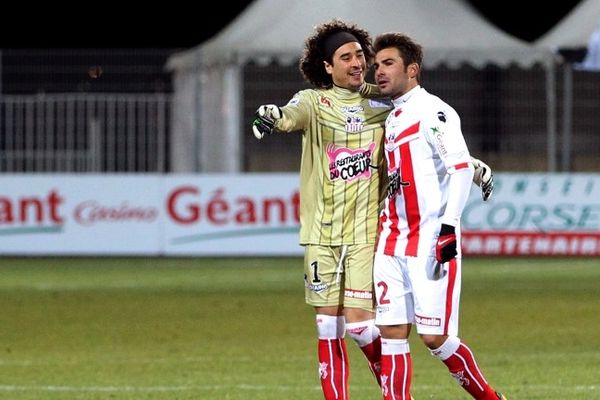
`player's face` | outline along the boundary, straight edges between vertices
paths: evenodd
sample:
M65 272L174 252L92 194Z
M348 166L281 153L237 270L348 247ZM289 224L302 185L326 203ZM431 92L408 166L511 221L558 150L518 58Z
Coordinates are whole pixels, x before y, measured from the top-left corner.
M395 48L388 48L378 51L375 57L375 80L382 94L390 97L394 99L401 96L417 85L417 81L416 76L418 72L418 64L411 64L406 67L402 58L401 58L399 50Z
M363 50L358 42L349 42L339 47L332 56L332 64L325 62L326 72L332 75L332 79L335 85L344 88L352 90L358 90L363 83L366 73L366 61Z

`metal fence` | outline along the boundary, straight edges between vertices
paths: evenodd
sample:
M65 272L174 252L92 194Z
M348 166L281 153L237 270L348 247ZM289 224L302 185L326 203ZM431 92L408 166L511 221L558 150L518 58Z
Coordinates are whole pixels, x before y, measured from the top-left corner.
M429 91L439 96L455 108L461 117L462 129L472 154L486 161L497 171L537 171L544 172L548 170L548 130L546 92L546 72L540 64L526 70L515 66L499 68L491 65L480 69L466 66L456 69L440 67L423 71L423 86ZM570 143L570 159L560 160L564 172L600 172L600 72L573 71L572 97L566 97L563 69L559 68L556 73L557 86L556 123L559 128L559 143L556 156L561 156L567 135ZM288 66L248 64L244 72L244 104L243 117L248 127L258 104L285 104L297 90L307 87L300 74L297 65ZM300 135L273 135L266 140L257 141L247 128L243 138L243 164L245 170L258 172L274 170L296 171L299 167L302 141ZM565 119L565 110L572 112L572 119ZM567 127L572 132L568 135L564 132ZM572 104L565 100L572 98Z
M0 97L0 172L164 172L168 171L169 130L171 95L163 93L155 94L85 94L67 93L66 94L6 95Z

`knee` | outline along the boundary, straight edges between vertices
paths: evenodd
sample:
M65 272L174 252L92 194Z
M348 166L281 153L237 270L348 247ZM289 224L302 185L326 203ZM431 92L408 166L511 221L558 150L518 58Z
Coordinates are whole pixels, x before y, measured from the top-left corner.
M420 335L421 339L425 345L426 346L430 349L436 349L440 347L446 341L447 337L448 336L438 335Z
M357 322L346 323L346 331L349 337L361 347L362 347L371 343L375 340L380 337L379 329L375 326L373 318L372 320L368 320Z

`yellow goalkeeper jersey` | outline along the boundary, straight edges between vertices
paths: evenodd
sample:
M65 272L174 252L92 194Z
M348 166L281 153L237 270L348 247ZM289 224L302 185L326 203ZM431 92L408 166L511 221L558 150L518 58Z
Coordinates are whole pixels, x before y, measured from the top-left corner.
M288 132L301 130L303 134L300 176L300 245L310 244L332 246L375 243L377 232L380 194L385 184L386 174L382 145L385 120L391 108L391 103L388 99L366 98L359 93L336 87L329 89L309 89L298 92L282 109L283 116L275 125L277 131ZM361 91L367 96L370 89L366 84Z

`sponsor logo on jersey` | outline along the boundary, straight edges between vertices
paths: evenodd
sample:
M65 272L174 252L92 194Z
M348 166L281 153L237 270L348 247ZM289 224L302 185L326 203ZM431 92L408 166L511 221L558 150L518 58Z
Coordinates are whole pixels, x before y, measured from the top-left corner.
M347 181L351 181L355 179L369 179L371 176L371 168L377 168L377 166L371 165L375 143L371 143L367 147L358 149L338 148L331 144L328 145L326 150L329 161L330 180L334 180L341 179Z
M294 107L298 105L300 100L298 100L300 99L295 97L291 99L290 99L288 103L287 102L287 106L294 106Z
M361 105L356 105L354 106L345 106L341 107L342 112L348 113L349 114L353 114L355 113L364 111L364 107Z
M432 134L434 137L438 146L438 148L442 156L444 156L447 154L447 150L444 143L443 138L444 133L440 129L439 127L430 127Z
M349 289L345 289L344 294L345 298L367 299L372 299L372 292L368 291L353 290Z
M305 281L305 287L310 290L316 293L319 293L324 291L328 289L328 285L325 283L319 283L317 284L313 283L309 283L306 279Z
M355 133L359 132L363 129L364 123L363 119L361 117L354 115L348 115L346 119L346 123L345 128L346 132L351 133Z
M401 176L398 170L397 170L392 173L388 174L389 182L387 194L388 198L394 197L399 191L402 186L408 186L411 184L402 180Z
M332 104L331 99L325 96L319 96L319 105L325 107L332 107Z
M415 320L417 324L428 326L441 326L441 320L440 318L432 317L428 317L417 315L415 315Z

